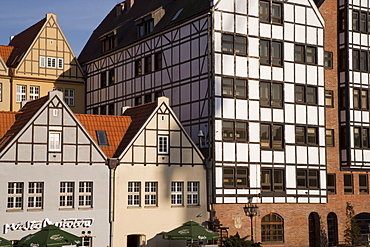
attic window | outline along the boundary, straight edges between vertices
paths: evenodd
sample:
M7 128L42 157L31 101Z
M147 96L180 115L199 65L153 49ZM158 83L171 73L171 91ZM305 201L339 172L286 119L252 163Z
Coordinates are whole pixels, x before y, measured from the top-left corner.
M146 18L143 18L141 22L137 25L138 27L138 36L141 37L152 32L154 27L154 20L152 19L146 20Z
M179 10L178 11L172 19L171 21L172 21L176 20L183 10L183 8Z
M99 38L102 43L102 48L103 52L105 52L111 50L116 47L117 47L117 32L118 31L114 30L107 33L106 33L99 37Z
M101 145L108 145L108 141L107 139L106 132L101 130L97 130L96 133L98 141L98 144Z

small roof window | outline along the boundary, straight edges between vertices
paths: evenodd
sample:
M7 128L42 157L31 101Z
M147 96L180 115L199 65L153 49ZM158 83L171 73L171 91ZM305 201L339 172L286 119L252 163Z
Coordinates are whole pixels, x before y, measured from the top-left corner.
M176 20L183 10L183 8L179 10L178 11L172 19L171 21L172 21Z
M96 133L98 141L98 144L101 145L109 145L108 142L106 134L106 132L102 130L97 130Z

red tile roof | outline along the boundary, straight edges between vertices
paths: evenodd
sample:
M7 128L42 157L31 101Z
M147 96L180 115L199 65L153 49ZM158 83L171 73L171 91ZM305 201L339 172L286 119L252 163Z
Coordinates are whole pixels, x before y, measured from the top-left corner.
M28 50L43 26L45 24L46 18L43 19L27 29L17 35L10 41L9 46L13 46L14 48L13 52L12 53L7 62L7 66L10 67L15 67L18 65L26 51Z
M109 146L100 146L101 148L108 158L111 158L125 135L127 130L132 122L131 117L127 116L98 115L80 114L75 114L75 115L88 132L95 142L99 144L97 138L96 131L100 130L106 132L108 142Z
M126 134L122 140L113 156L113 157L118 158L138 132L142 127L144 123L148 120L149 116L151 115L158 105L158 103L156 102L152 102L150 103L149 103L133 107L130 108L125 111L123 115L126 116L130 116L133 122L132 123L129 127Z
M13 124L15 122L16 118L16 114L20 113L19 112L1 111L0 112L0 138L4 135Z
M6 64L14 48L13 46L8 46L0 45L0 55L4 61Z

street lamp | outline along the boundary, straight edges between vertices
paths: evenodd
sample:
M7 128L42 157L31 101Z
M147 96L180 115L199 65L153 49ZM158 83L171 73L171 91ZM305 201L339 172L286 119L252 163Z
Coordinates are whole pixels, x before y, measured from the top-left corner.
M243 208L246 216L249 216L251 221L251 240L254 241L253 228L253 217L257 215L258 211L258 206L256 204L252 204L252 197L251 197L247 199L249 199L249 203L244 206Z

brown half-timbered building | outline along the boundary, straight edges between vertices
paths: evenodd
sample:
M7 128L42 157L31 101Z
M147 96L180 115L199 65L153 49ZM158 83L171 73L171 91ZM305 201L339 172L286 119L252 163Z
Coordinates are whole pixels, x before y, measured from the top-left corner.
M49 91L54 90L62 91L64 94L64 98L69 107L75 112L84 113L85 108L84 95L84 82L82 70L57 21L57 15L49 13L46 17L22 32L12 37L8 45L0 45L0 110L13 111L20 110L21 102L25 100L33 100L46 95Z

